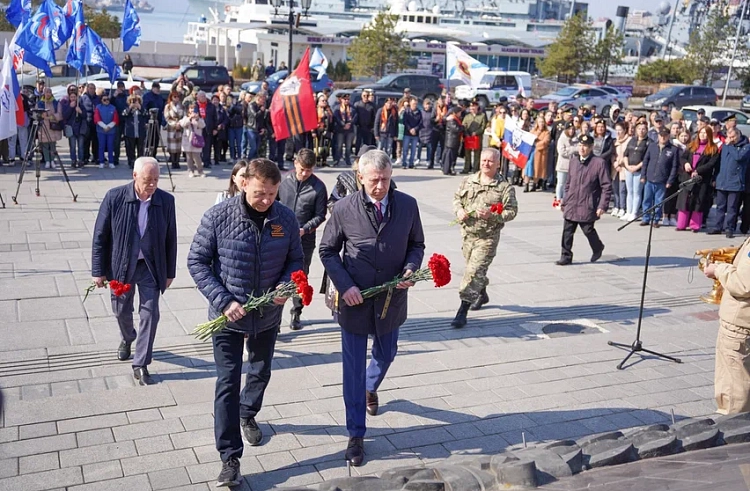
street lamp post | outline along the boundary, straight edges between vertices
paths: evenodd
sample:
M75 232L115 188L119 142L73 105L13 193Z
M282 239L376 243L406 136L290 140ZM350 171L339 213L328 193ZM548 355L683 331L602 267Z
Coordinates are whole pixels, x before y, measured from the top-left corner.
M294 0L286 0L289 2L288 23L289 32L288 49L288 73L291 74L293 67L293 30L295 26L295 21ZM301 7L304 11L304 15L307 16L307 13L310 8L312 0L301 0ZM278 15L278 11L282 6L285 0L271 0L275 10L275 15Z

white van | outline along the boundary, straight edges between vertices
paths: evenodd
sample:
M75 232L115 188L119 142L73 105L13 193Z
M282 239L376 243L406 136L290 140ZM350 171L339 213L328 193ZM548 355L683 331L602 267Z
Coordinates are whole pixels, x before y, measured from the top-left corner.
M531 76L528 72L512 71L488 71L484 75L479 84L475 89L468 85L463 85L455 88L455 99L466 99L470 100L476 97L481 107L486 108L500 102L500 98L506 97L509 103L514 101L517 94L521 93L527 95L531 95Z

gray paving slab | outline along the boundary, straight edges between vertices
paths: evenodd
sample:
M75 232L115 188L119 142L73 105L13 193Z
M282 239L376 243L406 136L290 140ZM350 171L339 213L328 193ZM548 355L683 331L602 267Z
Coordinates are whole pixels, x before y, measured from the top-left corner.
M699 234L679 235L665 227L657 231L642 333L648 347L684 357L682 366L648 358L622 372L613 368L625 354L606 345L609 340L630 343L634 335L646 232L639 227L616 233L621 222L606 216L596 225L608 249L603 262L586 264L589 251L583 236L575 238L575 265L564 269L551 265L559 253L561 215L550 207L549 193L518 194L521 214L503 230L497 258L489 270L491 305L471 314L466 328L457 332L448 326L457 306L458 277L464 270L458 230L450 225L450 198L459 181L420 170L405 172L395 170L399 188L419 199L426 233L427 253L442 252L453 262L454 283L440 290L423 283L410 291L410 319L402 329L398 356L380 390L381 415L368 418L367 462L355 475L375 474L400 465L417 465L459 453L498 452L525 439L558 438L669 420L672 409L678 417L711 414L716 309L696 300L710 283L698 275L691 285L686 282L695 249L725 246L724 240ZM205 301L195 289L185 266L186 251L198 221L226 181L228 168L211 169L209 179L187 180L182 170L175 173L179 236L177 280L162 300L162 316L153 371L160 384L147 388L133 386L130 366L113 359L120 336L104 291L95 293L82 308L81 291L89 282L91 232L97 204L108 187L128 181L127 170L87 169L85 179L70 171L80 202L71 205L61 182L43 174L43 199L24 188L20 206L0 211L0 379L9 409L0 426L0 489L17 489L21 481L31 489L163 489L208 490L220 468L213 440L213 404L215 373L210 345L195 342L188 332L206 318ZM291 333L285 311L271 382L258 419L267 435L262 446L247 448L242 460L245 490L312 484L346 475L342 455L347 440L341 388L340 335L319 295L304 313L305 329ZM602 334L539 340L528 329L548 323L582 319L606 329ZM0 166L0 190L13 185L15 175ZM322 168L317 174L330 186L339 170ZM318 282L324 271L316 258L311 269L311 281ZM48 470L55 455L62 468Z

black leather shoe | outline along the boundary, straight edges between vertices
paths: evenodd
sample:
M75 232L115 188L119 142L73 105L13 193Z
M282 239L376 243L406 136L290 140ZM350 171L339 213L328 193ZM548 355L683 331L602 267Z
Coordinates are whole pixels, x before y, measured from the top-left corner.
M351 437L349 440L345 456L345 459L351 463L351 465L356 467L362 465L364 458L364 443L362 437Z
M216 487L234 487L241 484L242 476L240 470L240 463L238 459L234 458L230 458L227 462L222 462L222 469L217 479Z
M486 292L486 289L483 289L480 295L471 305L470 310L475 311L480 310L482 306L489 302L489 298Z
M467 317L468 311L470 307L470 302L462 301L460 306L454 319L451 324L451 327L456 328L463 328L467 323Z
M149 373L146 367L134 367L134 378L138 381L139 385L144 386L151 385L155 384Z
M709 235L720 235L722 233L721 230L710 230L706 232Z
M555 262L555 264L559 266L563 266L572 264L572 259L568 258L562 258Z
M372 392L366 391L366 410L368 414L372 416L376 416L378 412L379 406L378 396L376 392Z
M246 419L247 420L242 419L240 423L241 427L241 431L243 440L248 444L252 446L259 446L262 440L263 436L262 432L254 418Z
M599 260L602 256L604 248L603 247L600 251L596 252L595 251L591 257L590 261L593 263Z
M731 231L727 231L726 234L726 238L729 239L733 239L734 237L734 233Z
M291 318L290 327L291 330L296 331L301 330L303 326L300 320L300 313L298 312L293 311L291 314Z
M117 356L119 361L125 361L129 359L131 355L131 343L122 341L118 348Z

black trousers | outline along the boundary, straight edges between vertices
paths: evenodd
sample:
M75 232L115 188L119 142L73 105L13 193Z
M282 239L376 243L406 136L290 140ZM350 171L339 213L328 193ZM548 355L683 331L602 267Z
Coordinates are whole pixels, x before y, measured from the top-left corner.
M261 409L264 395L271 376L271 367L278 329L275 327L255 335L250 334L246 340L244 334L225 329L213 336L213 350L217 373L214 407L215 421L214 425L216 446L224 463L231 457L240 458L243 452L243 444L240 427L240 419L254 418ZM241 388L241 379L243 364L243 349L246 343L249 357L245 386Z
M442 170L443 174L448 174L453 171L456 163L458 148L445 147L442 153Z
M201 158L204 168L211 168L211 154L215 137L211 131L204 130L204 138L205 144L201 151Z
M604 247L594 227L594 222L576 222L565 219L561 244L562 248L561 258L573 259L572 246L573 248L574 235L579 225L587 239L592 250L595 253L602 251Z
M306 275L309 275L310 266L314 255L315 245L315 241L314 236L310 243L303 242L302 244L304 257L303 270ZM303 308L302 300L296 295L293 299L293 306L291 310L292 313L301 313Z
M98 138L95 124L93 120L87 122L88 126L88 131L84 137L84 153L81 159L87 162L93 156L96 161L98 154Z
M356 156L362 145L375 145L375 139L374 132L372 128L369 129L361 127L357 127L356 131L355 146L353 151Z
M141 157L144 153L145 138L139 138L129 137L125 137L126 154L129 166L133 166L136 159Z

